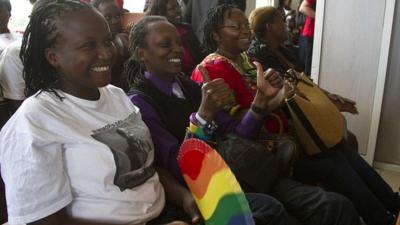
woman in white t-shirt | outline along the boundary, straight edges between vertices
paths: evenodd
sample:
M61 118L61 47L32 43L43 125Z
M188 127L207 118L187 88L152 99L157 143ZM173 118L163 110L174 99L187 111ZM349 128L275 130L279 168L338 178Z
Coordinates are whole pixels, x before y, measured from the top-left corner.
M25 223L44 224L145 224L159 217L165 205L165 196L185 209L195 221L200 218L190 193L176 183L166 171L153 165L154 148L148 129L142 120L138 108L133 105L122 90L110 85L110 71L115 55L115 48L110 31L104 18L90 6L77 0L41 0L34 5L29 24L25 33L21 49L26 91L29 96L0 132L0 156L1 172L6 188L9 225ZM178 221L170 224L187 224ZM159 179L158 172L162 175Z

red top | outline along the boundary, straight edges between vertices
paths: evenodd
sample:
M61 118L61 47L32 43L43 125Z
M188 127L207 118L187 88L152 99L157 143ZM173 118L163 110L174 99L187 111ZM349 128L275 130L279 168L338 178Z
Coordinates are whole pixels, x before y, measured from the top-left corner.
M304 24L303 29L301 33L302 36L309 37L314 37L314 36L315 18L312 18L307 16L307 17ZM315 11L316 4L316 0L304 0L311 5L314 9Z
M222 78L229 87L235 94L236 103L240 105L240 107L246 109L250 108L254 98L255 92L251 88L252 84L248 83L243 76L239 71L240 69L238 65L234 64L228 59L224 57L214 53L208 56L202 61L201 65L208 71L209 77L212 80L218 78ZM280 133L285 132L286 134L289 130L289 126L288 121L286 117L281 110L278 111L270 114L265 120L264 126L266 130L272 133ZM197 67L192 74L191 79L199 84L203 82L202 76L200 72Z
M204 68L208 71L210 79L212 80L218 78L222 78L229 87L235 94L236 100L239 105L244 108L250 108L252 102L254 97L252 92L240 73L224 58L217 57L210 60L209 56L203 60L202 64ZM202 83L203 81L200 71L196 68L192 74L192 80L198 83Z
M184 72L189 71L191 72L194 67L195 67L195 63L191 53L189 50L189 47L187 46L183 43L183 47L182 64L182 69ZM188 29L186 27L182 26L176 25L176 27L180 36L182 37L188 33ZM189 73L188 75L190 75Z
M123 8L124 1L122 0L115 0L115 1L120 8L120 9L124 9Z

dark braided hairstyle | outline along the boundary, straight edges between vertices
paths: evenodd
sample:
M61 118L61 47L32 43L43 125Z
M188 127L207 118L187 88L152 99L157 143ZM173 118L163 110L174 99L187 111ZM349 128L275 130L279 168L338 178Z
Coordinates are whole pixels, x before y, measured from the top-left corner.
M218 47L216 42L213 37L213 32L216 32L222 25L223 27L224 17L227 12L227 16L230 17L232 9L239 9L236 5L228 4L223 4L216 7L209 9L207 17L204 23L204 27L203 29L204 33L203 42L204 47L206 48L208 52L214 52L217 48Z
M23 71L23 76L26 84L25 95L28 97L34 94L38 91L43 91L52 92L59 96L55 90L58 77L56 69L49 63L45 57L45 49L54 47L60 35L61 28L58 21L63 19L67 14L85 9L91 9L92 7L86 3L76 0L41 0L34 4L29 23L26 29L23 37L20 55L24 68Z
M130 32L129 39L129 45L130 43L129 51L131 56L124 66L124 74L127 78L128 83L130 87L134 84L139 82L143 79L144 71L145 71L144 66L140 59L138 58L137 51L140 48L146 46L146 37L148 34L148 24L159 21L164 21L168 22L167 18L160 16L146 16L133 26Z

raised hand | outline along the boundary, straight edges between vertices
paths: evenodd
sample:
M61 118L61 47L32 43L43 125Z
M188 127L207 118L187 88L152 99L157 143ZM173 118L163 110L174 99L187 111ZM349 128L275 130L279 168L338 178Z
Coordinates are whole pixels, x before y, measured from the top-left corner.
M207 70L201 65L199 65L198 68L203 78L204 82L202 88L202 99L201 104L198 111L199 115L204 119L210 122L213 118L215 113L223 109L225 105L226 105L231 101L231 97L232 93L228 86L223 79L219 78L212 80L210 80Z
M262 66L262 65L257 62L254 62L257 68L257 87L258 91L262 93L267 99L271 99L275 97L282 88L284 84L283 80L279 74L279 73L272 69L268 69L268 70L264 72Z
M280 75L274 70L270 69L264 73L262 66L258 62L254 62L257 68L257 91L254 99L252 105L252 110L258 108L264 112L257 110L259 115L254 115L261 119L268 113L280 107L284 103L284 99L287 97L287 93L289 89L284 87L284 82Z
M358 114L358 111L356 106L356 102L352 100L348 99L336 94L327 93L327 95L329 98L336 106L341 112L348 112L352 114Z

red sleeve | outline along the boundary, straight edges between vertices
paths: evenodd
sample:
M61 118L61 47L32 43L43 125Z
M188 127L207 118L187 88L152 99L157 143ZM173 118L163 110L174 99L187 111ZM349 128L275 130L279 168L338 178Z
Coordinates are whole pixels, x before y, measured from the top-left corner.
M122 0L115 0L115 1L121 10L122 8L123 10L124 1Z
M313 5L315 6L316 2L316 0L304 0L307 1L308 4Z
M212 61L214 62L207 63L203 66L207 69L210 79L222 78L234 92L236 97L236 101L244 108L250 108L252 102L254 97L254 95L246 83L246 82L238 72L228 63L224 61ZM198 83L204 82L201 75L197 68L193 71L191 79Z

